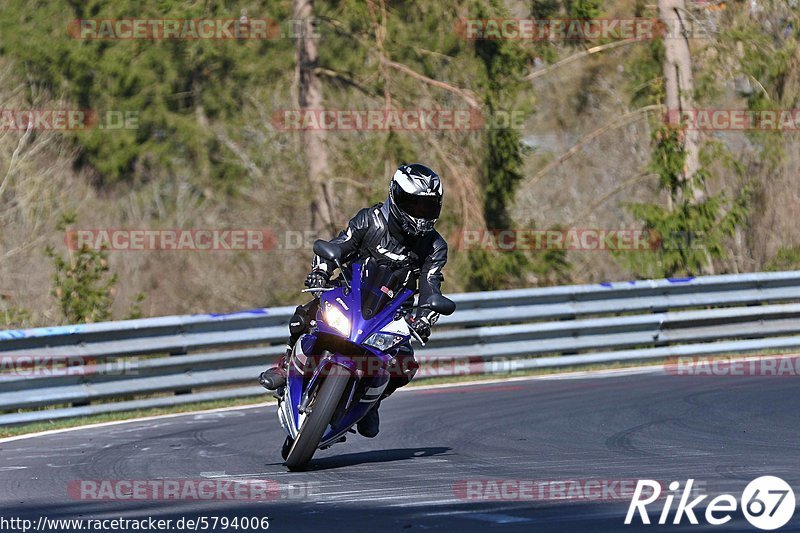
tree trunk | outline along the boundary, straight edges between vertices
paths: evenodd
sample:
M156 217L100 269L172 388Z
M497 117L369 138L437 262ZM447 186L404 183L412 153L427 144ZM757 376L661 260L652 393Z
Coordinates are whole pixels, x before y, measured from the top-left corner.
M684 0L658 0L659 15L665 26L664 44L665 48L665 59L663 65L663 72L665 80L667 120L670 125L679 126L683 111L693 112L694 108L693 94L694 88L691 57L688 39L692 29L686 26L685 18L687 15ZM686 155L683 180L691 180L699 169L699 131L692 126L685 130L684 146ZM700 184L693 184L689 188L694 203L701 203L704 198L704 192Z
M372 0L368 0L367 4L375 35L376 48L380 59L381 80L383 87L384 105L384 109L387 113L392 107L392 99L389 87L389 59L386 53L384 45L387 32L386 26L387 22L387 12L384 0L380 0L380 9ZM392 175L396 162L392 160L393 154L389 153L388 149L388 141L392 134L391 126L385 138L384 147L384 176L388 177ZM380 11L380 21L378 18L378 11Z
M326 139L326 133L322 128L314 130L306 130L301 133L307 168L311 200L310 204L312 229L320 233L336 231L335 206L332 183L329 178ZM313 0L292 0L293 17L302 32L296 39L296 75L298 106L302 114L306 110L318 111L323 109L321 81L315 71L318 61L318 43L314 33L313 19L314 9Z

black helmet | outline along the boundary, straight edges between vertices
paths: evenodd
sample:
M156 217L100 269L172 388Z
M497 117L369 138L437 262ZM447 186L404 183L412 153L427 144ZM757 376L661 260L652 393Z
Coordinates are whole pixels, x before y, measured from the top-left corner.
M440 214L443 198L443 189L440 177L431 169L422 164L401 165L394 174L391 181L389 194L390 213L399 223L404 232L411 235L421 236L431 231Z

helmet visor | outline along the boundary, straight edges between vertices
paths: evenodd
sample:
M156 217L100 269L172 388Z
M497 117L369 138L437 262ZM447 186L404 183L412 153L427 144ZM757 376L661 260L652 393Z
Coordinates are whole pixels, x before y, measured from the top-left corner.
M427 195L417 195L406 192L396 182L393 187L393 200L399 209L411 217L423 219L438 219L441 209L441 197L435 194Z

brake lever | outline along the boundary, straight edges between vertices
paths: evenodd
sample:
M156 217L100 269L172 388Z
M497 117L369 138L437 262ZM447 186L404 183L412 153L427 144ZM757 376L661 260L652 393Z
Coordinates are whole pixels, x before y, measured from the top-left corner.
M427 345L426 344L419 335L413 327L413 325L409 322L407 317L406 316L405 320L409 328L411 335L423 346Z
M324 287L320 288L311 288L303 289L299 292L304 293L314 293L314 297L319 297L320 293L331 291L335 289L335 287Z

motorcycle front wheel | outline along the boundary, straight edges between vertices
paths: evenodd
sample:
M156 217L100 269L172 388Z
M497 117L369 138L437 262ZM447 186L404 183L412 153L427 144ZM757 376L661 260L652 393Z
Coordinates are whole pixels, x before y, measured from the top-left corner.
M310 406L310 411L305 420L285 459L286 466L292 471L299 471L305 468L315 452L332 418L347 384L349 375L348 371L337 365L332 365Z

